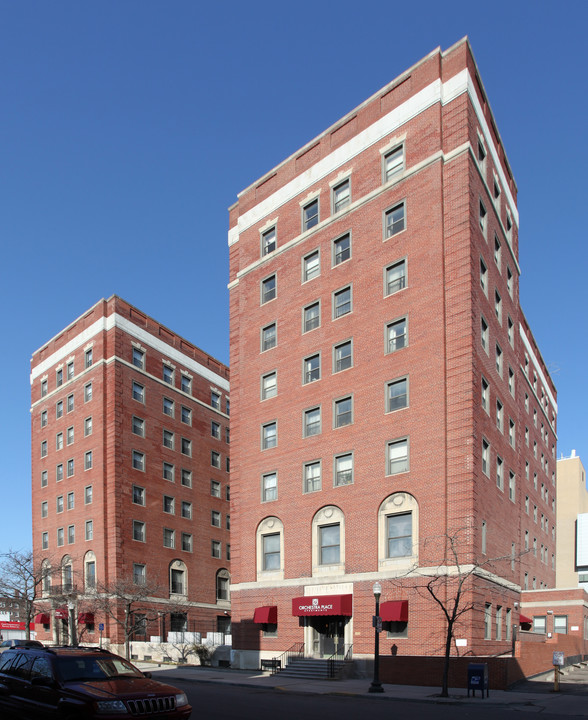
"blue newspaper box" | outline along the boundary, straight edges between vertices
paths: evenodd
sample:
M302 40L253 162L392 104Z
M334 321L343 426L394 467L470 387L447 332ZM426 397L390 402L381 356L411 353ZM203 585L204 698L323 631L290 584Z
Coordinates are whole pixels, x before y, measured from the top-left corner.
M481 696L484 697L484 691L486 691L486 698L489 694L488 679L488 663L470 663L468 666L468 682L467 687L469 698L471 689L475 698L476 690L481 690Z

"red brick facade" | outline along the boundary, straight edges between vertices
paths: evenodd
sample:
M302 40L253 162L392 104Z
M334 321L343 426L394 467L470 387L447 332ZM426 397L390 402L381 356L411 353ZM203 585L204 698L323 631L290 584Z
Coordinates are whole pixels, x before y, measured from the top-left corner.
M329 654L334 634L358 656L372 652L373 582L382 583L382 601L408 600L410 617L406 626L388 626L382 640L404 654L440 653L444 644L441 611L415 588L420 574L446 564L440 539L459 533L459 563L482 565L485 572L474 575L467 592L475 610L465 615L456 633L475 654L497 653L510 648L510 626L517 624L521 588L553 586L556 403L555 389L519 305L517 190L467 40L445 52L435 51L239 195L230 212L230 256L232 420L232 592L235 663L246 667L304 641L306 653ZM352 593L353 616L301 621L292 615L291 599L305 594L311 598ZM255 607L270 605L278 607L277 628L253 623Z
M114 295L98 303L33 355L31 365L33 547L36 558L44 558L51 567L51 584L46 586L38 610L50 615L50 622L37 627L39 640L64 641L64 624L54 611L73 598L77 611L93 611L93 593L120 581L138 580L154 588L152 607L161 613L158 621L147 624L145 639L170 631L169 610L186 614L186 630L211 631L225 624L229 609L228 584L216 577L229 578L229 537L228 432L229 368ZM123 641L116 625L96 612L93 624L83 628L85 641L98 641L98 623L105 623L104 637L117 644Z

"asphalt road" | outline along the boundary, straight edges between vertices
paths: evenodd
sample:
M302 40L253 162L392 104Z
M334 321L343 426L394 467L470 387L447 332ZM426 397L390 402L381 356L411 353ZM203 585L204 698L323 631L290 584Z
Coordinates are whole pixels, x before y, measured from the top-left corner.
M479 706L460 706L457 700L454 705L444 704L409 702L378 697L358 697L348 696L300 694L271 690L193 681L183 681L175 678L169 682L185 691L193 708L192 719L253 720L270 717L277 717L282 720L364 720L368 717L384 717L388 716L417 718L421 720L459 720L473 718L477 720L520 719L520 712L537 713L537 708L522 705L505 707L485 706L482 698ZM540 712L542 720L561 720L561 715Z

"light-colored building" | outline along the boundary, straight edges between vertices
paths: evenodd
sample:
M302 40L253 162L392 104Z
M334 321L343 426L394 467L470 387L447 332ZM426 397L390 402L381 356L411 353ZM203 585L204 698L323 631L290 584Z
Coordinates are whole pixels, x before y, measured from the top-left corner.
M556 584L557 588L575 588L579 586L588 589L588 491L586 487L586 472L580 458L573 449L571 456L557 461L557 545Z

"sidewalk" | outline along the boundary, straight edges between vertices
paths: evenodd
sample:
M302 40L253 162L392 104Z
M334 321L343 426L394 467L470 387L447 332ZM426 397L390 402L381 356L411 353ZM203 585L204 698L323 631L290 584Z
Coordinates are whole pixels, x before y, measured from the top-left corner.
M285 678L280 679L280 674L272 676L262 672L192 666L169 666L140 662L135 664L143 671L152 672L154 678L167 682L193 680L191 681L260 688L285 692L331 695L347 695L386 700L397 700L446 704L472 705L484 707L504 707L524 709L529 711L555 713L568 716L586 715L588 694L572 694L571 687L562 687L562 692L556 693L545 691L553 673L546 673L544 677L537 679L537 692L528 691L533 682L526 682L524 691L490 690L489 697L481 698L479 690L475 697L467 697L467 690L461 688L449 690L450 698L439 698L439 687L430 687L383 684L384 693L368 693L371 681L367 679L347 679L338 681Z

